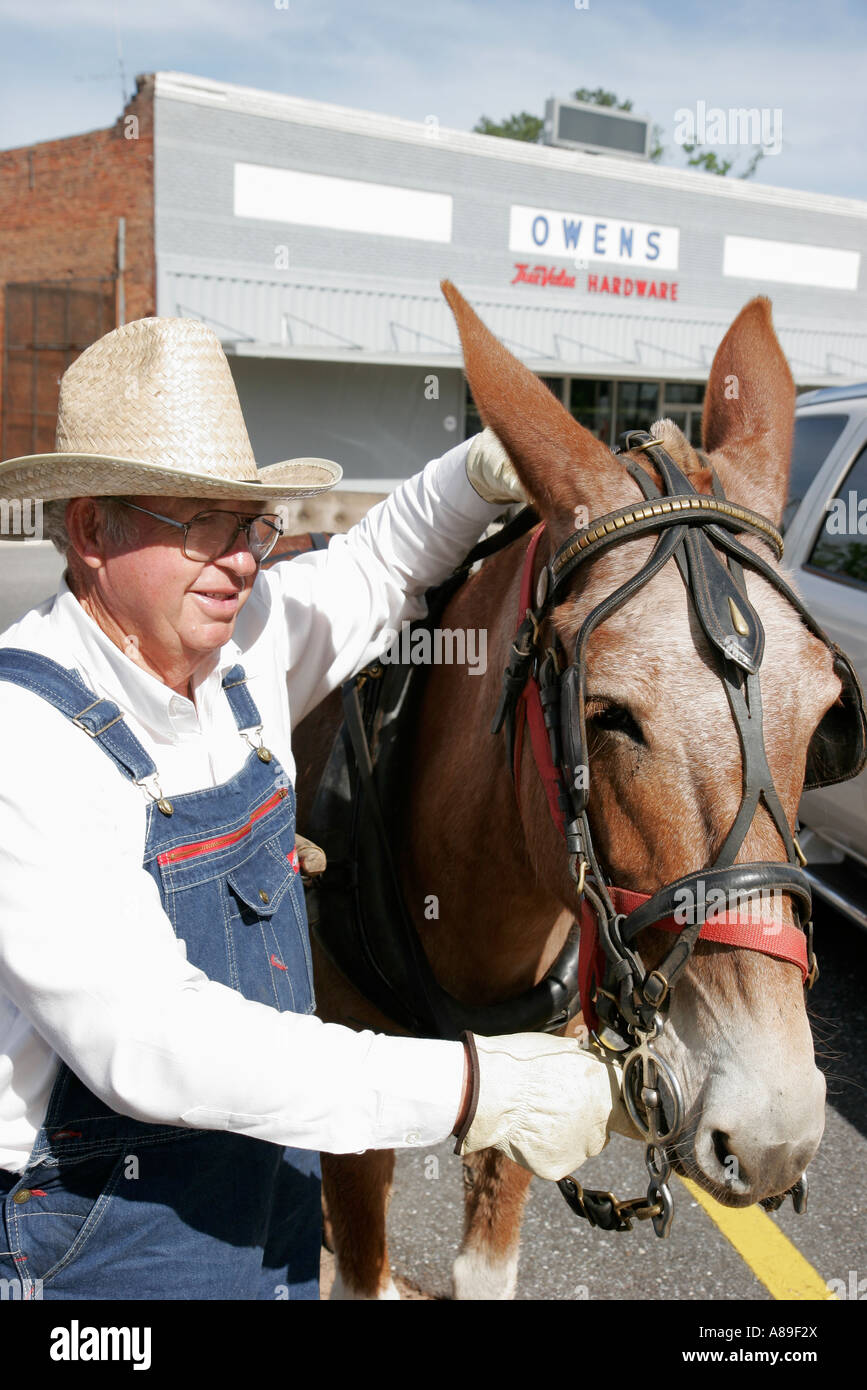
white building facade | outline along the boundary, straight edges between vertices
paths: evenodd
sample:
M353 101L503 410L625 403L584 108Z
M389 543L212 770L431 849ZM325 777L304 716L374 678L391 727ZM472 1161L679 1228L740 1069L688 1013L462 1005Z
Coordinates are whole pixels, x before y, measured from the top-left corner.
M433 118L416 123L170 73L155 78L155 238L158 314L199 317L217 331L229 356L257 457L262 464L297 455L324 455L340 461L350 488L386 489L479 426L462 374L457 333L438 281L451 278L491 328L604 441L668 414L698 443L703 387L716 346L737 311L755 294L770 295L778 334L800 388L867 380L867 203L763 186L697 172L447 130Z

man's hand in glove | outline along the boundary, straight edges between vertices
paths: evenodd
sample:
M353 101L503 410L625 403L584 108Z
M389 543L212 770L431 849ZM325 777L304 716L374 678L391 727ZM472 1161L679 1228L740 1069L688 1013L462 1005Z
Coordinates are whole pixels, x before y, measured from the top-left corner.
M528 497L506 452L493 430L488 427L474 437L467 454L466 469L468 479L476 492L485 500L492 503L528 502Z
M583 1049L576 1040L539 1033L526 1033L489 1038L468 1033L464 1037L470 1070L468 1101L456 1130L456 1152L462 1155L491 1147L502 1150L512 1160L547 1180L560 1180L603 1149L611 1131L637 1136L620 1097L621 1074L617 1065Z

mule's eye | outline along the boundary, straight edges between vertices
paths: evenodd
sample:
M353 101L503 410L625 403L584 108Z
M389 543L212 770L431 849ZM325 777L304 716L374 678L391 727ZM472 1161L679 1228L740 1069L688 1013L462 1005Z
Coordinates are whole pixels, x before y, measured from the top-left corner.
M637 743L643 743L644 739L639 725L627 709L620 705L610 703L588 712L587 723L600 732L622 733Z

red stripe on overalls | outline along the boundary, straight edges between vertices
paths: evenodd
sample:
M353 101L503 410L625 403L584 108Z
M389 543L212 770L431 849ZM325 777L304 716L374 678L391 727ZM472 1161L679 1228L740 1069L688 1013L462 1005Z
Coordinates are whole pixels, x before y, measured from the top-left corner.
M273 809L286 795L286 790L282 787L252 813L247 823L235 831L211 839L185 844L160 854L157 858L158 864L176 863L218 850L238 842L251 833L253 824Z

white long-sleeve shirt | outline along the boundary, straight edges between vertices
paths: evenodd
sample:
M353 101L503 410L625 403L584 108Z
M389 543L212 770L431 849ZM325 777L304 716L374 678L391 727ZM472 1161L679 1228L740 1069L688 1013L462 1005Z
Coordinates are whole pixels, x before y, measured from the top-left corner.
M432 1144L449 1135L462 1094L463 1050L459 1043L386 1037L323 1023L314 1017L277 1012L209 979L190 963L162 907L156 883L142 867L148 798L93 741L43 698L0 679L0 1169L24 1171L62 1058L113 1109L147 1122L234 1131L284 1144L336 1152ZM138 667L93 623L62 580L57 594L0 634L0 645L31 649L79 671L93 691L114 701L155 764L165 797L221 784L236 774L249 754L220 685L224 672L240 661L263 721L263 739L294 781L291 730L324 697L378 653L382 631L425 612L423 590L446 576L501 508L481 501L465 477L466 443L429 464L328 547L259 573L233 634L208 671L195 675L193 703Z

